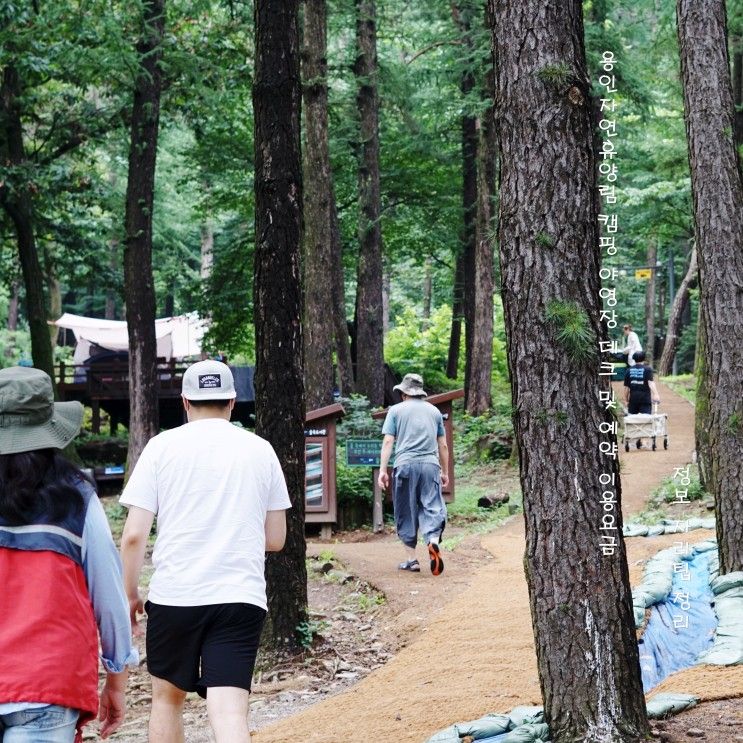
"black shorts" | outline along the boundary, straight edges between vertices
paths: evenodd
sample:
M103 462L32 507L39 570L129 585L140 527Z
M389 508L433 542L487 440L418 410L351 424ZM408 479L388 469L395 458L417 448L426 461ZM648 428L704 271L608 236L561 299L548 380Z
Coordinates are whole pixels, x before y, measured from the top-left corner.
M628 407L628 414L652 414L652 403L641 400L633 400L631 396Z
M204 698L209 687L236 687L250 691L253 672L263 624L266 614L265 609L246 603L229 603L188 607L159 605L149 601L144 605L148 616L146 639L147 666L151 675L165 680L185 691L196 691Z

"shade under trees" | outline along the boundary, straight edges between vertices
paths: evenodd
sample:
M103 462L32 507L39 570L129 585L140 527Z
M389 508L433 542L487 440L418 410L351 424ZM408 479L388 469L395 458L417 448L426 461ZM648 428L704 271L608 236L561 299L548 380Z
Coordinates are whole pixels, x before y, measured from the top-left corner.
M709 461L704 483L715 498L721 574L743 570L743 191L740 165L734 134L734 108L727 43L725 0L710 0L703 4L686 0L678 0L677 15L689 157L691 169L700 290L700 321L703 327L706 395L697 401L697 411L705 420Z
M645 740L649 733L641 681L628 572L622 535L621 496L617 459L601 453L599 446L615 446L615 435L607 433L613 417L600 400L598 379L600 327L598 206L591 102L584 53L582 3L578 0L563 2L489 0L494 23L493 37L496 77L497 127L500 157L500 253L508 354L526 528L525 564L545 713L552 741L590 743ZM616 548L611 555L602 549L602 491L616 492Z
M287 512L287 539L283 551L266 556L267 595L269 612L264 638L275 647L295 646L298 626L306 618L307 596L306 547L304 531L305 466L301 264L302 224L302 170L300 140L301 99L298 0L255 0L255 74L253 88L253 104L255 128L255 234L254 289L256 345L255 397L256 401L256 433L270 441L282 465L293 507Z

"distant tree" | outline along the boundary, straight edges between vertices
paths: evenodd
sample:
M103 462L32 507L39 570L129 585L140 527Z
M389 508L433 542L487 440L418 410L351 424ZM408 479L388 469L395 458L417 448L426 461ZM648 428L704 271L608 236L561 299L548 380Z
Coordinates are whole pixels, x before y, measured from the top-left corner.
M359 116L359 154L358 177L359 209L359 243L355 321L356 331L356 391L367 396L374 406L382 405L384 401L383 313L382 282L383 267L382 254L381 209L379 151L379 109L376 10L375 0L355 0L356 14L356 56L354 68L357 84L357 104Z
M308 409L315 409L331 403L333 399L334 376L333 369L334 334L333 275L333 220L334 200L328 138L327 32L327 0L304 0L304 14L302 56L304 135L303 163L304 167L304 272L305 306L304 310L305 390Z
M159 407L157 379L157 346L155 332L156 305L152 267L152 235L154 190L162 82L161 60L165 20L165 0L143 0L140 38L137 44L139 63L134 87L125 214L124 269L124 290L129 341L129 382L130 418L127 466L131 472L148 440L158 433Z
M721 574L743 570L743 373L743 199L743 183L734 134L734 109L727 41L725 0L710 0L703 5L689 0L677 0L677 15L688 144L692 179L700 290L700 322L703 326L706 381L706 392L703 409L708 440L709 467L705 484L715 498Z
M693 245L688 267L683 280L677 291L670 311L663 350L656 369L658 376L665 376L671 373L674 358L677 352L681 333L681 328L683 316L689 301L690 289L694 287L697 281L698 266L696 245Z
M298 0L255 0L255 70L253 90L253 103L255 126L255 203L254 318L256 334L256 432L271 442L282 465L292 504L287 514L287 539L284 551L267 556L266 569L269 615L266 630L269 644L279 647L296 646L298 625L306 618L307 600L306 546L304 532L305 466L301 267L302 219L302 169L300 145L300 116L301 98L298 17Z
M600 340L604 339L600 322L598 206L592 108L585 58L581 0L545 4L539 0L489 0L494 24L493 35L500 170L499 244L515 432L518 445L526 527L525 565L541 686L551 739L559 743L639 742L649 737L634 626L630 585L622 532L621 491L617 458L610 455L617 440L610 427L615 418L601 401L600 391L609 392L609 382L599 383ZM617 497L613 512L615 531L602 531L606 514L599 494L604 490ZM603 535L617 538L612 552L601 548Z

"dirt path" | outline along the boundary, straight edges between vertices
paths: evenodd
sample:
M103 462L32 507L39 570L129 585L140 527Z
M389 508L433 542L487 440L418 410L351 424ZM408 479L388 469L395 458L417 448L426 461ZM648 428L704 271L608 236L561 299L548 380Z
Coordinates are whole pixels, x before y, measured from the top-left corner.
M540 696L527 593L522 564L524 546L523 519L515 516L507 525L482 538L482 545L489 554L476 563L477 552L450 555L443 578L435 579L426 574L400 576L393 568L399 552L389 541L333 546L334 551L357 574L385 591L390 602L399 602L402 611L396 620L414 639L391 660L349 690L262 730L253 739L259 743L345 743L352 740L422 743L434 732L456 721L472 719L488 712L504 712L519 704L540 704ZM623 511L628 514L641 510L649 492L677 467L689 462L693 445L693 407L662 386L663 410L669 414L670 450L622 452ZM663 687L703 694L724 688L727 696L743 695L743 668L730 669L692 669L668 680ZM657 538L628 540L628 553L633 583L639 579L644 559L679 539L674 536ZM710 533L701 531L690 534L689 541L699 541Z

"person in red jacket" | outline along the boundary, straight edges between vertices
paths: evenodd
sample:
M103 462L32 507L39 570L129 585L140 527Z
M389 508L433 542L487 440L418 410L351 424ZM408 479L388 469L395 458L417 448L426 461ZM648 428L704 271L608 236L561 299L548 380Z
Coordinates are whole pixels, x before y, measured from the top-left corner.
M55 403L50 376L37 369L16 367L0 370L0 596L0 741L7 743L70 743L82 740L82 726L98 715L103 739L117 729L125 716L126 666L137 662L137 653L132 648L128 604L123 589L121 567L105 514L90 481L59 452L73 440L81 426L83 410L79 402ZM99 632L106 680L99 699L98 688Z

